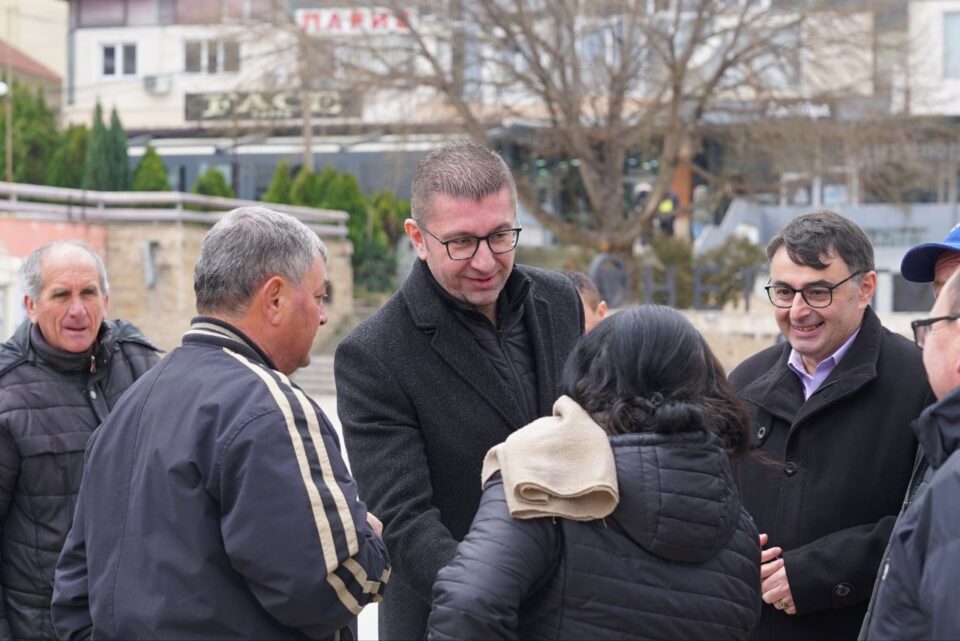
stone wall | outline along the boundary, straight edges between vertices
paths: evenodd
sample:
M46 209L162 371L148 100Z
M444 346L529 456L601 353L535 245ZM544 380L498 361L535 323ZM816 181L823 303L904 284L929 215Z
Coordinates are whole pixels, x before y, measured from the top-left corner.
M111 284L109 315L113 318L122 318L133 322L157 345L166 350L176 347L196 312L193 288L193 271L203 238L209 227L203 224L152 222L143 224L115 223L107 226L104 256ZM328 270L333 295L328 307L329 325L336 327L352 314L352 270L350 265L351 245L347 240L324 239L329 251ZM146 285L147 269L145 265L148 255L152 255L156 278L152 287Z

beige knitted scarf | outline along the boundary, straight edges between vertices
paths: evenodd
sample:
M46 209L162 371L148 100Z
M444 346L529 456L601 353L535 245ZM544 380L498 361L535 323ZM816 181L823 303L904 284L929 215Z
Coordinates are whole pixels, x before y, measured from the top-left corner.
M511 434L506 441L490 449L484 460L481 483L485 483L497 470L501 473L509 512L512 517L522 519L552 516L584 521L602 518L612 513L619 501L619 496L614 457L606 432L572 399L562 395L554 404L552 416L539 419Z

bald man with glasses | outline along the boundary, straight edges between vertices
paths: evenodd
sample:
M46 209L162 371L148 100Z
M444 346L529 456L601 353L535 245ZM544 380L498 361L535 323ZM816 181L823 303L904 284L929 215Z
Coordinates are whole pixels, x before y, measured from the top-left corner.
M856 639L881 558L920 452L908 424L933 400L916 345L884 328L869 305L877 286L872 244L860 228L835 212L823 211L798 217L785 226L767 246L771 280L765 287L785 342L758 353L736 368L730 377L751 415L755 447L765 455L743 461L736 470L744 504L762 532L761 589L764 608L753 639Z

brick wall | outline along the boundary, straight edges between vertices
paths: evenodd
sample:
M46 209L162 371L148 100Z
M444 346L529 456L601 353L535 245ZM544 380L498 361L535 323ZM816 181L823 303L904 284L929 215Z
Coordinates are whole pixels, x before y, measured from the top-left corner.
M121 318L133 322L157 345L166 350L176 347L196 312L193 288L193 269L203 238L209 227L202 223L153 223L140 224L120 223L107 225L104 256L111 284L109 315L113 318ZM351 245L346 240L325 239L329 251L328 274L332 284L333 298L328 308L329 325L336 328L352 311L352 271L350 267ZM147 244L153 244L152 254L156 278L152 288L145 285L145 257Z

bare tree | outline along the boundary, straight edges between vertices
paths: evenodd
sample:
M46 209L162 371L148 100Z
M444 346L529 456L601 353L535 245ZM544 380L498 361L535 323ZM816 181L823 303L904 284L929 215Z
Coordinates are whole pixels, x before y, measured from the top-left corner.
M825 9L810 2L792 3L789 11L771 11L769 0L454 0L414 4L388 0L389 9L408 24L402 38L349 40L342 46L342 63L352 78L363 81L369 95L404 95L421 119L452 123L478 141L493 145L506 129L526 131L517 144L528 159L548 159L584 197L583 212L540 205L533 165L518 176L522 202L560 241L624 252L646 231L678 165L689 162L704 131L731 124L744 126L783 118L772 105L788 105L807 94L835 90L866 75L862 39L870 37L868 19L850 9ZM652 191L640 206L632 202L623 182L631 160L642 156L653 175ZM798 87L804 55L820 56L828 50L836 68L819 62L802 87Z

